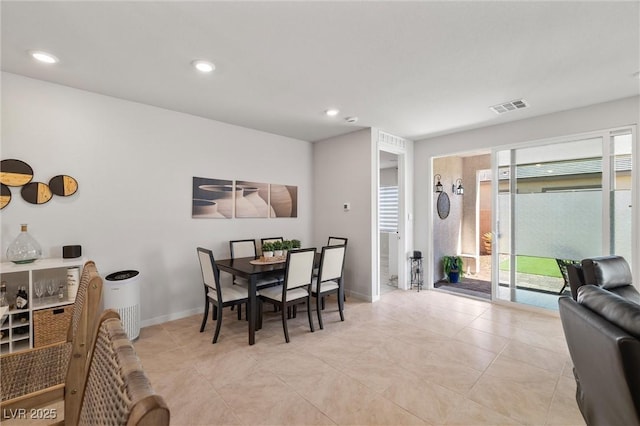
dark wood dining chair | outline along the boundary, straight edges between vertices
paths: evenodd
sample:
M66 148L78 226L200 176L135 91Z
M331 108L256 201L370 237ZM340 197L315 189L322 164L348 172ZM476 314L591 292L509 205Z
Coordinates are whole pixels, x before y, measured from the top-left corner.
M258 258L255 240L251 239L247 239L245 240L234 240L230 241L230 253L232 259L246 257L251 257ZM256 283L257 288L280 284L282 283L283 277L275 274L274 276L258 279ZM248 283L246 278L233 276L233 280L234 284L241 285L247 287Z
M262 245L264 245L266 243L281 242L285 241L283 237L270 237L268 238L261 238L261 251L262 249Z
M287 322L289 307L294 306L303 302L307 305L308 318L311 332L315 331L314 330L311 311L311 297L310 288L312 280L312 275L316 248L308 248L288 252L287 256L284 279L284 283L282 285L266 288L260 291L260 300L271 303L279 307L281 311L283 330L287 344L290 340L288 332Z
M223 318L222 309L229 306L238 306L238 318L241 319L241 313L240 306L248 303L248 291L246 287L232 284L221 283L219 277L220 273L215 263L212 251L198 246L197 251L202 274L203 284L205 295L205 308L202 322L200 332L203 332L206 326L209 310L209 305L213 305L212 319L216 321L216 327L212 343L216 343L218 339Z
M348 242L348 238L342 237L337 237L329 236L327 245L329 246L338 245L342 245L346 246Z
M346 245L334 245L332 246L326 246L322 248L318 276L313 278L311 289L311 295L316 298L316 308L320 329L323 329L323 324L321 311L324 309L324 297L331 294L337 294L338 306L341 321L345 321L343 312L344 304L344 298L340 297L340 293L344 291L343 288L344 260L346 251Z

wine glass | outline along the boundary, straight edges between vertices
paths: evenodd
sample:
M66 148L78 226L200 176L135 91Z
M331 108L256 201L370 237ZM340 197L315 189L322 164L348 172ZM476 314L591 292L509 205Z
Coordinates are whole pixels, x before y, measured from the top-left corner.
M53 296L56 290L55 284L54 280L47 280L47 292L49 296Z
M43 296L44 292L44 283L39 281L35 283L35 293L38 299L39 297L39 299Z

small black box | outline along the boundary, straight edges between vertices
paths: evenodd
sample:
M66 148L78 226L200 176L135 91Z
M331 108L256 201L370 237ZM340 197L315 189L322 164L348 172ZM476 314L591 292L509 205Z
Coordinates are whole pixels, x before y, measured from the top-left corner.
M82 249L80 245L71 245L67 246L63 246L63 258L77 258L81 256L82 254Z
M415 259L419 259L422 258L422 254L421 251L413 251L413 256L411 256Z

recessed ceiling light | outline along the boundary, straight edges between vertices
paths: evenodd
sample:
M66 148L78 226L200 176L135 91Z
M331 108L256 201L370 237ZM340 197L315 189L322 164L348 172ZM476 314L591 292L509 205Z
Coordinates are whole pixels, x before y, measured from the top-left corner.
M194 60L193 62L192 60L192 65L199 71L205 73L209 73L215 70L215 65L211 62L204 60Z
M333 117L337 115L339 112L339 110L337 109L329 109L325 111L326 115L329 116Z
M46 63L49 64L53 64L59 62L59 59L55 56L49 53L42 51L40 51L32 50L28 52L32 57L40 62Z

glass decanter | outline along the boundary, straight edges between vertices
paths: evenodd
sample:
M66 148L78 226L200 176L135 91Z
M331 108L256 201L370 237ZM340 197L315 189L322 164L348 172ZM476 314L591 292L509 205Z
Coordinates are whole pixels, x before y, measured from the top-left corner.
M17 238L7 247L7 259L17 264L30 263L41 257L42 253L42 250L39 244L27 231L27 224L21 224L21 231Z

